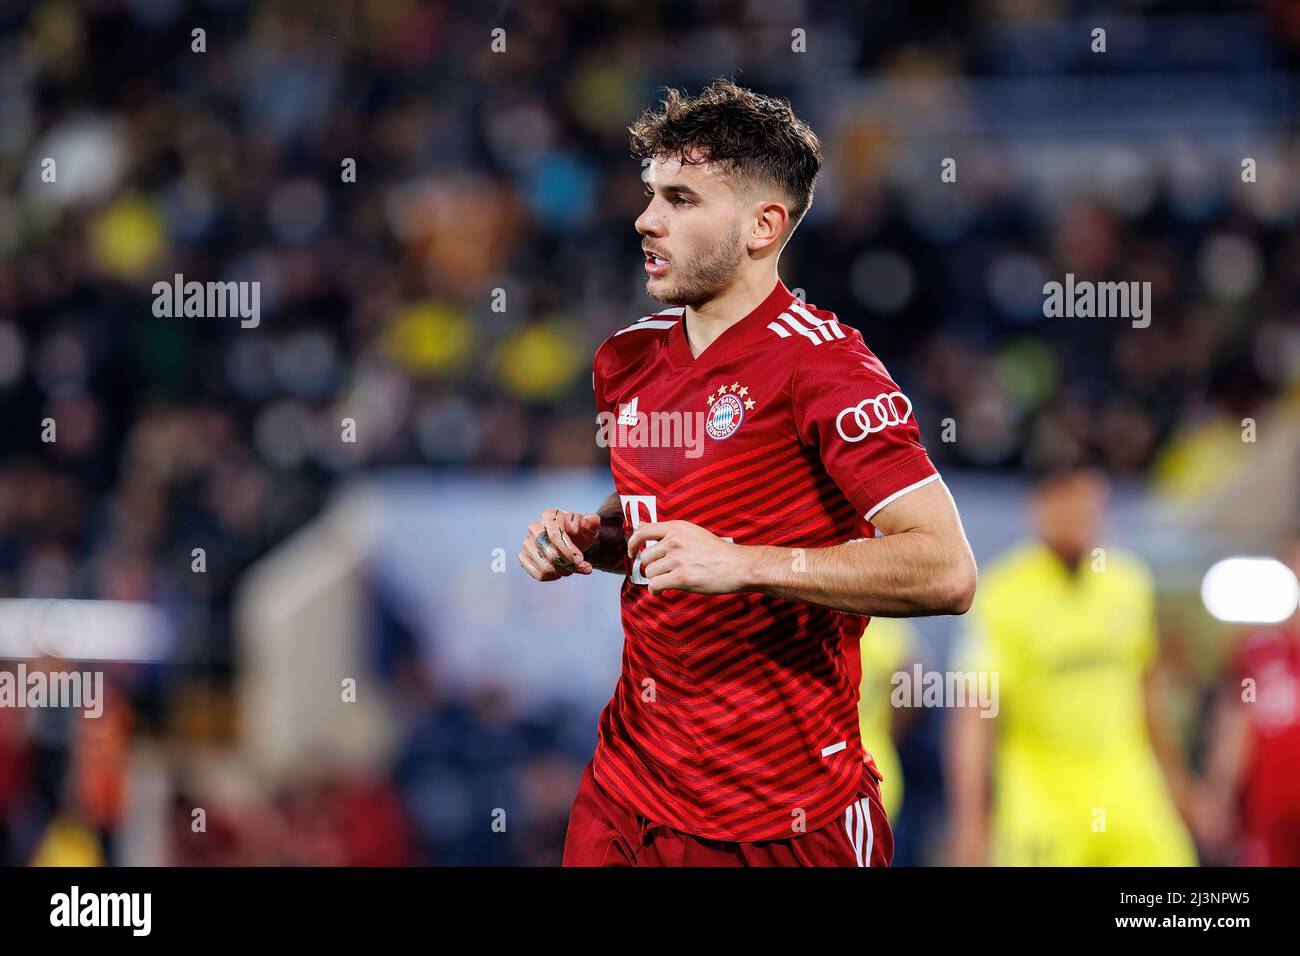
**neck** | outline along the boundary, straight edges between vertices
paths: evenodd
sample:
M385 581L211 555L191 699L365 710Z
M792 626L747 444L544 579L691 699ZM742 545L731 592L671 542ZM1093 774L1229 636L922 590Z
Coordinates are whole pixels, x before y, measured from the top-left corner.
M774 263L771 267L763 267L741 276L723 291L710 300L685 309L685 327L692 354L696 357L728 329L748 315L770 295L778 280Z
M1083 560L1084 552L1067 551L1053 546L1049 543L1048 548L1072 575L1077 574Z

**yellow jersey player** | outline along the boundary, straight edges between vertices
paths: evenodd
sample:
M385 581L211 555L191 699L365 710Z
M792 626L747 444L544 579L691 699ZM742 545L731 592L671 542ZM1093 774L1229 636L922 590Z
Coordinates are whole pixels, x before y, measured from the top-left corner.
M1038 538L1017 546L986 571L955 664L960 669L998 675L998 704L994 718L972 708L954 708L948 753L953 862L964 865L1132 866L1197 865L1195 849L1178 809L1191 816L1195 793L1182 756L1159 719L1154 585L1149 571L1137 557L1097 541L1108 495L1106 479L1095 471L1078 468L1050 475L1036 487L1031 505Z

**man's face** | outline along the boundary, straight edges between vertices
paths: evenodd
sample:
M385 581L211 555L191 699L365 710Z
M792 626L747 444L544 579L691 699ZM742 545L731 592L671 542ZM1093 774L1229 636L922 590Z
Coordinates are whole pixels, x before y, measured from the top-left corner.
M642 236L648 295L665 304L697 306L717 296L734 281L746 253L746 243L742 235L742 211L738 199L719 166L712 163L683 164L677 159L656 159L647 164L643 175L649 203L634 225Z
M1034 519L1040 538L1059 554L1071 561L1080 561L1096 544L1104 518L1109 496L1107 482L1103 476L1095 472L1082 470L1059 478L1037 489L1033 499Z

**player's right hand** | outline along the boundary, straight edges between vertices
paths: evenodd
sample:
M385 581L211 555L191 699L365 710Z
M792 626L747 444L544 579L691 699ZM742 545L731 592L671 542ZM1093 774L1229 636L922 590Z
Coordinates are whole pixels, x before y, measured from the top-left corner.
M591 574L595 568L583 557L582 551L595 543L602 522L598 513L582 514L548 507L539 519L530 525L519 555L520 565L537 581L552 581L576 573Z

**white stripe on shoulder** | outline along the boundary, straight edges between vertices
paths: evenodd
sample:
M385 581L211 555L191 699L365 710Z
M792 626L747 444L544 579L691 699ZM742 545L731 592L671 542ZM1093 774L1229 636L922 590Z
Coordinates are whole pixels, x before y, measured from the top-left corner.
M677 324L675 320L664 320L660 321L650 320L642 320L642 321L617 331L613 334L616 336L629 332L647 329L667 329Z
M790 305L790 310L801 317L821 333L824 339L828 341L832 338L843 339L847 337L840 328L836 319L823 320L813 314L797 300Z
M685 307L674 307L657 313L640 318L637 322L614 333L617 336L626 332L644 329L659 329L670 328L676 324L676 318L667 318L683 315Z
M799 334L810 340L815 345L820 344L822 340L816 332L800 323L787 312L783 312L778 317L790 330ZM784 338L790 337L789 333L785 332L778 323L774 322L768 326Z
M814 314L796 300L789 305L788 309L780 314L777 321L770 322L767 327L779 337L787 339L792 337L792 333L797 333L816 345L836 339L848 338L835 318L823 319Z

